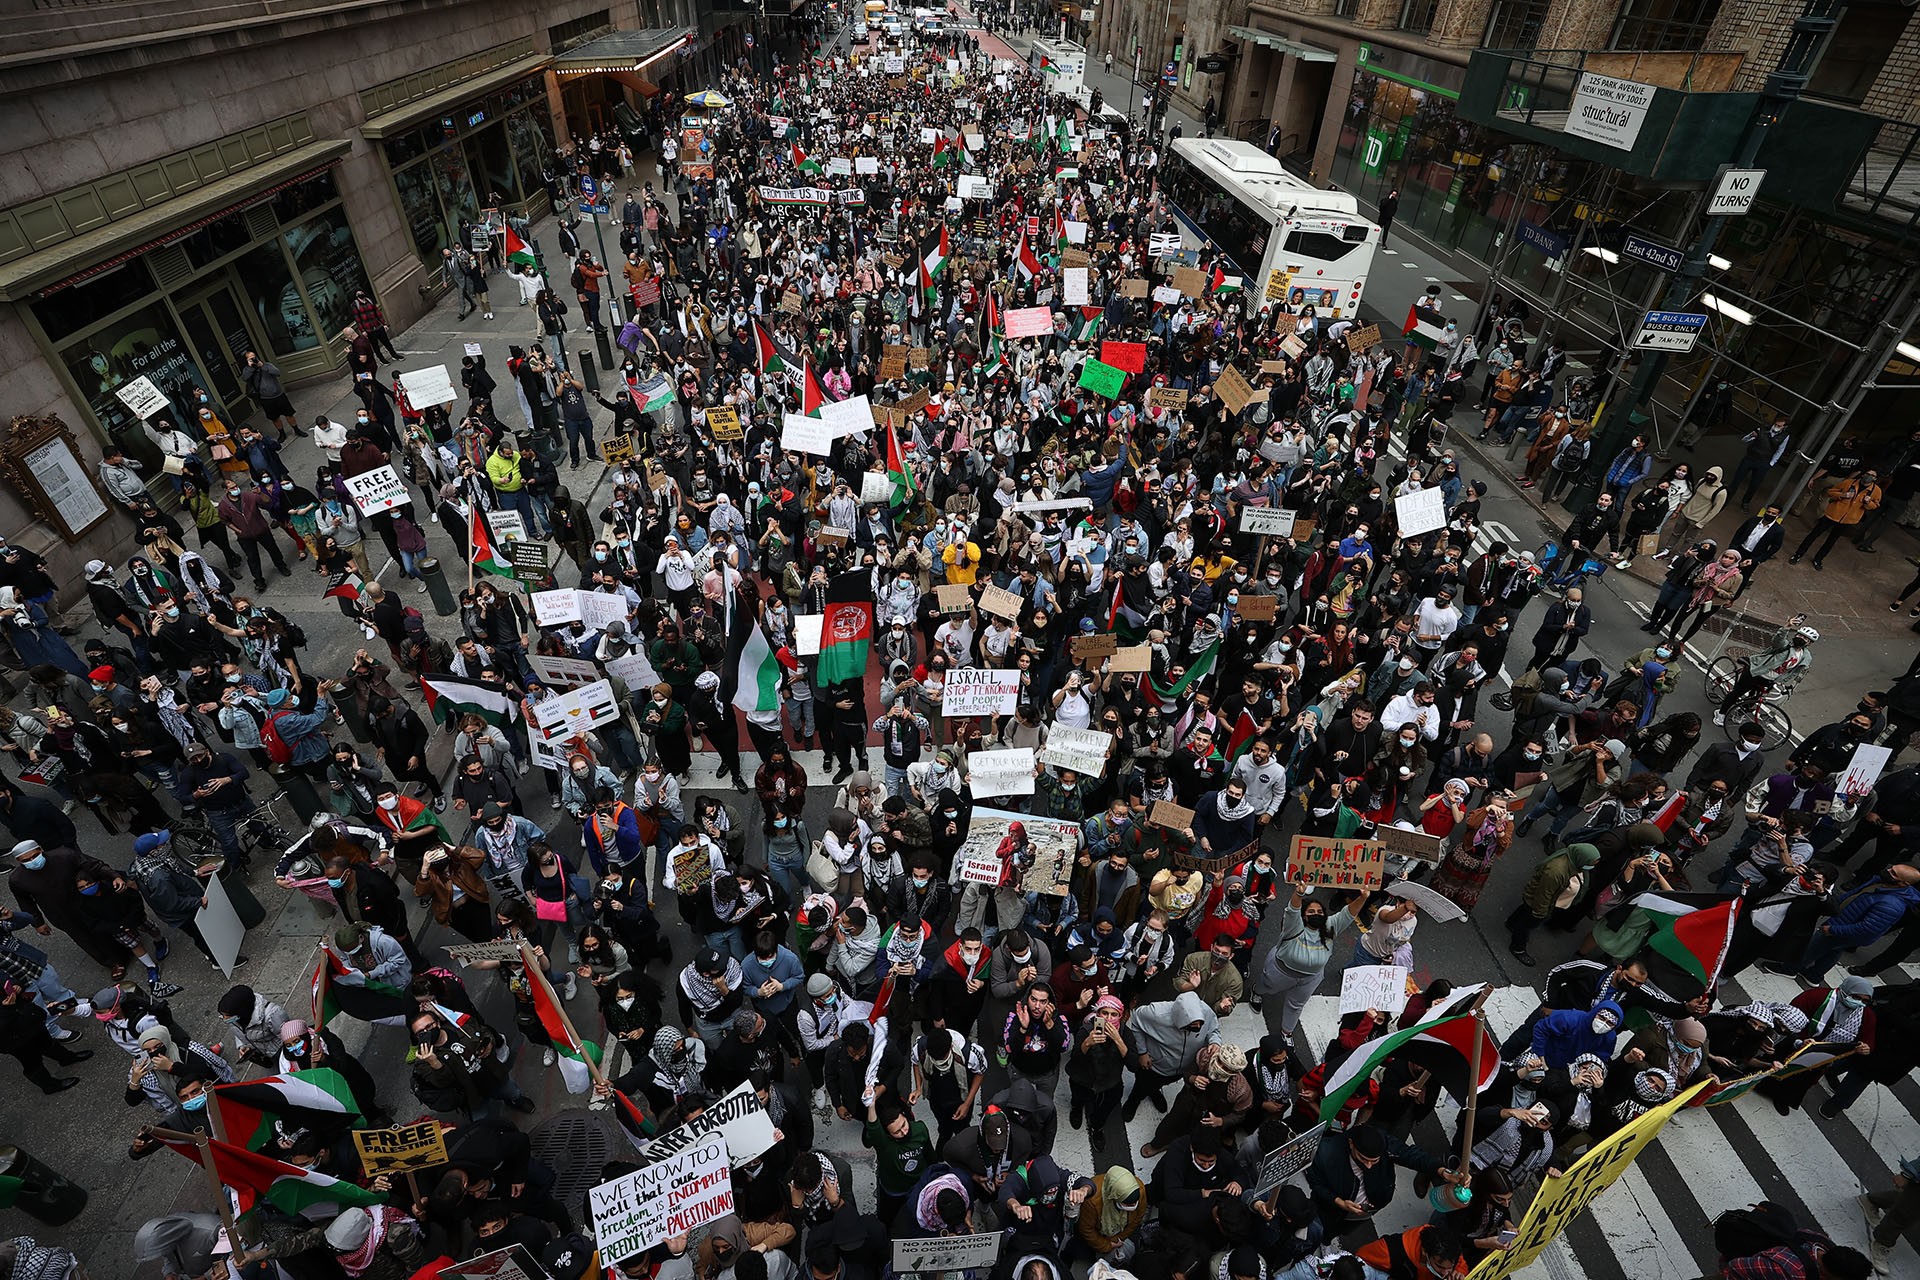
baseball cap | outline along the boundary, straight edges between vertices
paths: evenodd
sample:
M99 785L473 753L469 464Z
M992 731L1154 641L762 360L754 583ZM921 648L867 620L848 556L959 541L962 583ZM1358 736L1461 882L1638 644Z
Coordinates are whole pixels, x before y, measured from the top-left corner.
M1010 1143L1010 1123L1008 1117L997 1109L990 1109L982 1123L982 1137L987 1148L996 1153L1006 1152Z
M170 839L170 829L144 834L136 838L133 846L133 850L136 856L143 855L167 843Z
M696 972L703 976L713 977L725 974L727 967L726 957L716 948L709 947L701 950L697 955L694 961Z

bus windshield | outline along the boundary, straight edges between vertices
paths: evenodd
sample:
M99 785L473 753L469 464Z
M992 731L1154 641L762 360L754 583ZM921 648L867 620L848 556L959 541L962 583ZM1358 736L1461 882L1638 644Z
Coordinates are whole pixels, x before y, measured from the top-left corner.
M1272 216L1255 209L1227 191L1178 153L1170 153L1166 160L1165 187L1176 212L1196 235L1212 241L1250 281L1260 270L1272 232Z

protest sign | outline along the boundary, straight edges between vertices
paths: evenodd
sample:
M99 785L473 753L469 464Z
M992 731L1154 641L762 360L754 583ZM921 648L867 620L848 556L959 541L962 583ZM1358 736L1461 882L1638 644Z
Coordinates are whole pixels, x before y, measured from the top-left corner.
M1101 658L1116 652L1118 647L1118 637L1111 632L1077 635L1070 638L1070 653L1076 662L1091 658Z
M925 347L914 347L909 350L908 362L911 368L919 370L925 370L931 368L932 356L932 349Z
M1021 597L1014 593L990 584L983 584L979 605L982 610L991 614L1011 620L1018 620L1022 604Z
M1836 788L1838 794L1844 797L1859 797L1869 791L1877 782L1892 754L1892 747L1861 743L1855 747L1845 771Z
M1069 244L1076 245L1082 245L1086 243L1089 224L1068 219L1064 219L1062 225Z
M1182 246L1181 233L1177 232L1152 232L1149 236L1149 255L1154 258L1168 257L1180 253Z
M1020 673L1014 669L986 669L956 666L947 672L941 706L942 713L947 717L1009 715L1014 712L1020 684Z
M1351 328L1345 337L1350 350L1355 355L1362 355L1380 342L1382 336L1380 326L1375 323L1364 327Z
M719 1133L725 1141L727 1153L735 1165L745 1164L763 1155L776 1141L775 1127L750 1083L742 1082L721 1098L705 1107L699 1117L674 1128L640 1148L641 1160L656 1163L693 1147L712 1133Z
M878 371L878 378L883 382L903 379L906 375L907 369L906 358L902 356L883 356Z
M1248 860L1258 849L1259 845L1256 841L1239 849L1216 856L1204 856L1204 851L1182 853L1174 852L1171 857L1176 868L1186 870L1198 870L1209 875L1226 872Z
M1034 794L1035 757L1031 747L990 751L973 751L967 756L966 767L971 780L970 789L975 797L991 797Z
M1376 827L1375 838L1381 843L1384 853L1409 857L1436 864L1443 859L1442 839L1418 830L1392 825Z
M968 857L996 857L1003 841L1010 837L1012 824L1019 824L1025 840L1016 839L1011 859L1022 868L1019 883L1022 891L1061 897L1068 890L1081 838L1080 825L1076 822L976 807L965 839L957 855L964 866Z
M1291 537L1298 514L1294 511L1269 507L1244 506L1240 511L1239 531L1257 534Z
M1104 731L1074 728L1055 724L1049 731L1047 741L1040 758L1045 763L1064 769L1070 769L1087 777L1096 779L1103 776L1114 736Z
M614 622L627 622L629 610L627 597L620 591L583 590L579 594L578 602L582 617L589 630L604 631Z
M831 429L832 437L836 439L871 430L874 421L869 398L863 394L853 396L841 401L824 403L819 410L820 418Z
M1396 1017L1406 1006L1408 968L1395 965L1362 965L1346 969L1342 975L1339 1010L1341 1015L1372 1010Z
M963 584L942 584L935 587L935 591L939 612L943 614L965 614L971 606L970 588Z
M370 515L410 503L411 499L392 465L387 464L356 475L346 477L346 485L350 496L363 514Z
M1280 345L1281 352L1291 359L1297 360L1306 350L1305 343L1296 335L1289 334L1283 339Z
M1253 389L1234 365L1225 365L1214 381L1214 388L1231 413L1237 414L1247 407L1255 397Z
M1169 286L1154 286L1151 294L1152 302L1161 305L1176 305L1180 303L1183 296L1179 289Z
M1103 341L1100 350L1100 358L1102 362L1130 373L1140 373L1144 371L1146 356L1146 344L1135 342Z
M1002 1239L1000 1232L970 1235L906 1238L894 1238L892 1268L896 1274L970 1271L989 1269L999 1256Z
M165 395L147 375L141 375L116 389L116 394L135 417L145 420L154 417L170 407L170 403Z
M1089 269L1085 266L1068 266L1063 268L1062 277L1062 300L1066 305L1088 306L1090 300L1089 287Z
M436 1271L439 1280L551 1280L550 1274L538 1264L524 1246L516 1243L504 1249L484 1254L464 1262L443 1264Z
M1050 336L1053 332L1053 314L1050 307L1039 306L1006 311L1003 316L1005 337L1009 340L1033 336Z
M532 599L535 625L542 629L564 625L582 619L579 601L580 592L574 589L558 589L532 593Z
M1082 364L1077 384L1110 401L1118 399L1127 376L1125 371L1106 364L1096 359L1089 359Z
M886 472L867 471L861 474L860 500L862 504L875 504L886 505L891 502L893 491L893 480Z
M600 443L601 456L609 466L615 466L632 460L637 452L632 433L623 433L609 437Z
M417 410L454 402L457 397L446 365L436 365L428 368L400 373L402 388L410 404Z
M1384 876L1384 853L1379 844L1372 841L1341 838L1297 835L1292 838L1288 858L1289 877L1310 885L1335 887L1350 890L1379 888Z
M802 614L793 616L793 652L800 657L816 655L821 651L825 614Z
M515 580L525 583L536 583L545 581L550 574L549 557L549 548L543 543L522 540L508 544L507 548Z
M1190 829L1194 816L1194 810L1183 807L1170 801L1157 800L1149 812L1148 823L1166 830L1177 832L1183 832Z
M602 678L598 663L584 659L573 659L540 655L529 655L528 662L542 681L556 689L581 688Z
M1256 622L1272 621L1278 612L1279 598L1272 595L1244 593L1239 596L1238 603L1233 608L1238 617L1245 621Z
M718 442L739 441L743 439L743 430L737 407L732 406L714 406L707 408L705 415L707 426L714 440Z
M1399 496L1395 500L1395 510L1399 533L1403 537L1409 537L1443 528L1446 524L1444 492L1435 486Z
M719 1132L710 1132L691 1146L660 1161L590 1190L588 1203L594 1234L603 1262L624 1262L671 1236L689 1234L693 1228L733 1211L733 1198L726 1140Z
M218 875L207 875L201 882L202 903L195 914L194 923L214 961L224 975L230 978L236 966L246 927L239 918L225 886Z
M1450 900L1425 885L1412 880L1402 878L1388 885L1385 891L1388 895L1412 902L1437 923L1450 922L1467 919L1467 913Z
M551 736L556 733L570 734L584 732L595 726L620 719L619 704L613 696L609 682L602 680L563 692L533 707L535 721Z
M832 426L823 419L787 413L783 418L781 444L783 448L824 458L830 454L835 436Z
M995 887L999 885L1005 867L993 851L975 851L963 853L959 863L959 878L964 883L972 883Z
M659 676L644 653L637 650L632 650L623 656L607 660L603 665L610 677L620 680L629 691L649 689L660 682Z
M1179 293L1192 298L1199 298L1205 293L1206 277L1198 267L1183 266L1175 269L1171 277L1171 285Z
M1153 387L1149 392L1149 404L1151 408L1177 413L1183 412L1188 405L1190 393L1185 388L1169 387Z
M1116 649L1111 656L1108 669L1110 673L1121 673L1128 672L1145 673L1151 670L1152 651L1149 645L1141 644Z
M1120 283L1119 290L1122 297L1137 298L1144 298L1148 296L1150 286L1146 279L1138 277L1131 277L1123 279Z
M502 941L497 942L450 944L443 948L450 958L465 964L483 961L517 961L523 958L518 942Z
M1324 1122L1292 1138L1274 1151L1263 1154L1253 1191L1255 1196L1264 1196L1311 1165L1327 1126Z
M502 543L525 539L526 535L524 520L519 511L505 510L494 510L486 514L486 521L497 543Z
M438 1121L428 1120L414 1124L384 1129L352 1130L352 1138L367 1177L412 1172L447 1163L447 1154L442 1129Z

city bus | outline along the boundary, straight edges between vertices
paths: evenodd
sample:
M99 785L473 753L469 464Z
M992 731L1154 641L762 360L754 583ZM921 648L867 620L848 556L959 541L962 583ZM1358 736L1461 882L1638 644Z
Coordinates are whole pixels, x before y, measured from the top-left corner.
M1279 161L1252 144L1230 139L1182 138L1171 143L1163 166L1162 185L1188 249L1212 243L1240 273L1248 314L1270 303L1296 313L1309 304L1320 320L1357 317L1366 279L1380 243L1380 227L1361 216L1353 195L1317 188L1288 172Z

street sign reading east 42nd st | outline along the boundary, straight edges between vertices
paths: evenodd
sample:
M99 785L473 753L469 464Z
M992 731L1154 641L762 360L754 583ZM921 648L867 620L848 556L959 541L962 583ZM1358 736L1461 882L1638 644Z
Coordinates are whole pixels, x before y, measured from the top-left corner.
M1632 345L1636 349L1683 353L1691 350L1708 319L1704 313L1687 313L1664 311L1648 311L1645 316Z

